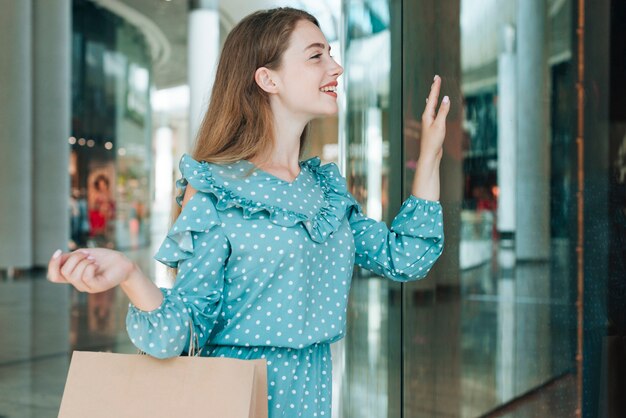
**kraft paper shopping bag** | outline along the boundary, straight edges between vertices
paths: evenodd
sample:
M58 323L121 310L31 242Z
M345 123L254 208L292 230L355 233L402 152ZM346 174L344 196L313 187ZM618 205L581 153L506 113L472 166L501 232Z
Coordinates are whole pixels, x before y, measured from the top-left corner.
M59 418L132 418L210 417L219 418L268 418L266 360L245 360L188 356L162 360L145 355L137 355L75 351L72 357L59 414Z

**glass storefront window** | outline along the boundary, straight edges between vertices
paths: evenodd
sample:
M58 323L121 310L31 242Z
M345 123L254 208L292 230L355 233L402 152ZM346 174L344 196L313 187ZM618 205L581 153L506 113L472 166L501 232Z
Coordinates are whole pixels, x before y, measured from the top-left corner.
M135 27L109 12L84 1L76 1L73 6L72 103L71 173L72 199L72 242L74 247L89 246L104 246L121 249L145 247L149 243L150 203L152 199L151 164L151 137L152 133L150 103L151 61L147 45Z
M394 149L390 139L400 131L394 131L400 122L398 105L390 102L392 53L391 19L389 1L348 1L344 3L344 20L345 36L343 48L345 72L343 78L346 88L346 109L343 116L345 129L345 158L346 176L351 192L359 202L368 217L389 222L398 210L398 202L394 200L400 187L398 172L393 173L392 167L400 162L400 149ZM335 372L335 381L341 388L336 399L335 408L340 417L363 416L391 417L399 416L401 404L401 379L400 284L378 276L357 266L354 272L348 310L348 329L346 339L339 343L337 350L344 361L341 368Z
M616 333L624 310L615 302L623 287L615 284L624 263L616 262L624 246L606 227L609 209L617 232L623 216L619 177L608 172L609 163L620 173L622 133L615 123L610 142L603 127L608 119L608 36L586 21L609 25L608 2L596 6L570 1L497 2L492 0L424 1L344 1L345 80L347 88L345 165L350 189L371 217L390 222L404 198L409 195L419 152L421 116L434 74L443 77L443 94L452 98L441 170L441 200L444 210L446 241L444 254L426 280L399 285L355 270L343 374L341 416L363 416L364 410L377 412L379 416L532 416L599 416L612 408L606 402L607 351L621 348L616 338L603 340L606 331ZM604 294L608 277L617 293ZM622 10L613 6L611 20L624 15ZM610 110L618 121L619 105ZM616 62L619 48L610 47Z

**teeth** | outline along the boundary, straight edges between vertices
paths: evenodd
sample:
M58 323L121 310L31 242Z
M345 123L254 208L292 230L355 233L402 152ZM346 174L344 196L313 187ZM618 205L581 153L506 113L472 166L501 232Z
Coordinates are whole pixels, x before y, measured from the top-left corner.
M337 88L336 86L328 86L326 87L322 87L320 90L324 92L336 92Z

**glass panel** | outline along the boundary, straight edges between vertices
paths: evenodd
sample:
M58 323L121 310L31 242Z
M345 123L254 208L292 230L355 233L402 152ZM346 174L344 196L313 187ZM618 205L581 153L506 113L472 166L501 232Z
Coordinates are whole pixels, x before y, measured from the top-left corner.
M71 248L89 246L103 246L119 249L140 249L129 255L137 260L149 277L154 277L152 269L155 264L150 261L149 238L150 214L148 208L152 197L151 166L151 112L149 99L152 69L148 46L136 28L120 19L115 15L89 2L74 2L72 9L73 22L72 35L72 125L70 175L72 188L71 213ZM119 343L131 345L126 334L124 319L128 300L121 290L117 289L97 294L71 293L71 347L77 349L99 347L112 349Z
M575 254L575 135L576 119L573 5L571 1L496 2L491 0L403 1L403 96L405 167L404 194L409 194L417 155L424 102L435 74L443 77L443 94L452 97L441 171L441 199L444 209L446 242L444 254L425 282L406 284L403 295L404 417L437 416L472 417L503 410L523 416L573 416L575 411L576 273L572 260ZM541 397L532 394L541 387Z
M344 48L343 53L345 72L343 78L346 89L346 97L344 117L346 147L345 158L346 175L351 192L361 204L366 216L389 223L399 208L399 203L392 199L392 190L399 190L400 185L394 183L394 178L399 178L399 167L391 162L391 126L400 126L399 111L392 115L390 99L391 39L391 24L390 2L379 0L344 1ZM335 401L336 413L342 417L397 417L400 413L400 363L401 359L400 308L400 285L356 266L354 273L348 309L348 327L346 338L334 346L339 363L335 370L335 383L338 387L338 397Z
M626 27L620 23L626 21L626 2L613 1L610 5L610 15L606 16L601 10L601 16L609 20L610 32L610 53L600 52L604 58L600 62L600 69L604 68L608 60L609 74L607 83L603 85L609 99L609 148L607 153L599 151L609 158L609 172L608 213L609 221L606 226L609 231L609 262L606 289L607 336L598 342L605 347L607 369L605 386L603 381L597 382L596 391L604 390L606 394L606 416L612 417L626 414L626 400L623 394L623 389L626 385L626 310L626 224L626 98L623 93L626 89L626 42ZM603 38L607 31L600 31L599 37L593 45L607 43ZM606 242L606 236L600 235L598 239ZM587 140L595 145L592 137ZM602 286L601 282L596 286Z
M148 45L135 28L104 9L100 9L88 2L76 2L73 6L72 53L72 109L71 166L72 204L74 208L71 224L71 248L86 246L103 246L121 249L146 248L149 243L150 214L148 208L152 194L151 173L151 136L152 128L150 102L151 62Z

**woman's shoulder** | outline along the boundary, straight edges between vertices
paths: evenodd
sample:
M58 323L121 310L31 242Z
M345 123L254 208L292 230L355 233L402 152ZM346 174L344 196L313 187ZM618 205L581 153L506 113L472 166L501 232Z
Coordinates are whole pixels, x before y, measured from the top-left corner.
M225 163L217 163L197 160L188 154L183 154L180 160L179 167L182 176L198 190L217 187L221 189L229 189L233 191L241 191L247 188L251 188L257 182L290 184L257 168L254 164L247 160L243 160ZM333 162L322 164L320 157L314 156L300 161L300 166L309 170L322 185L344 190L346 185L345 179L341 174L337 165Z
M213 163L197 160L186 154L181 158L180 167L182 177L176 184L183 191L178 199L180 205L187 186L191 185L197 192L209 195L218 212L235 207L240 209L244 219L254 219L267 216L270 221L278 225L289 227L301 223L308 231L314 241L323 243L332 232L337 230L352 207L359 207L357 203L348 191L345 178L341 174L337 164L331 162L323 164L318 156L301 161L301 166L304 170L305 176L292 183L283 181L266 173L255 171L253 165L245 160L231 163ZM303 201L310 192L313 184L318 185L322 203L311 213L295 211L293 202L290 206L290 196L297 196L297 190L302 190Z
M182 204L188 185L196 192L211 194L218 198L222 198L229 194L233 194L237 189L242 190L245 186L245 182L240 181L244 178L244 169L238 162L232 163L215 163L194 159L190 154L183 154L179 163L179 168L181 175L180 179L175 183L181 192L177 199L179 204Z

